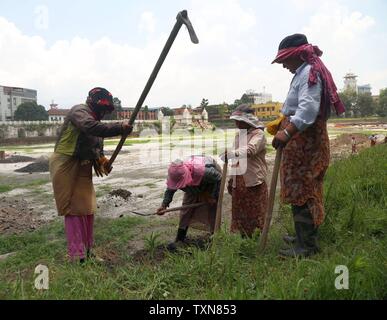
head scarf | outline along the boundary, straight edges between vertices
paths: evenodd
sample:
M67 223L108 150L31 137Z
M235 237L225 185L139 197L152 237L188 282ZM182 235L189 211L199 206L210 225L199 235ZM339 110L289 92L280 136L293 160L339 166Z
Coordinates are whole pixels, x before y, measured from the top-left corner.
M297 57L311 65L308 82L309 86L317 84L318 80L318 74L320 75L323 87L323 90L321 104L321 113L326 119L330 116L331 106L333 106L338 116L344 112L345 112L345 108L337 92L337 88L331 74L319 57L324 53L316 46L307 43L299 46L286 47L286 44L283 44L286 38L281 43L280 48L276 57L272 63L282 63L287 59L293 57ZM289 41L288 45L292 45L292 41Z
M97 87L91 90L90 90L88 95L87 102L90 108L93 112L95 117L99 120L101 120L102 115L104 112L111 113L114 109L113 97L111 93L107 90L103 88Z
M254 128L259 128L264 129L264 125L254 114L254 110L247 104L243 104L238 106L232 114L231 113L230 119L244 122L248 124Z
M204 175L205 169L205 158L198 156L191 156L188 160L184 161L180 160L174 160L169 167L168 172L167 185L168 189L175 190L184 188L188 186L199 186Z

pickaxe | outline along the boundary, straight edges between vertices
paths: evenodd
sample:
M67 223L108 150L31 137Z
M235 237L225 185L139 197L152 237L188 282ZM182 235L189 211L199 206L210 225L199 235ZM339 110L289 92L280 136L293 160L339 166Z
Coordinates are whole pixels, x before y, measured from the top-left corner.
M177 20L169 37L154 68L142 93L131 116L129 121L129 125L133 125L138 113L140 110L152 86L165 59L168 54L171 47L180 29L183 24L187 27L191 40L194 44L198 44L199 42L195 32L191 23L188 17L186 10L182 10L184 11L179 12L176 18ZM127 136L125 133L121 138L121 139L109 161L108 166L111 170L113 163L125 142Z
M199 202L201 203L196 203L188 205L166 209L163 212L165 213L187 209L196 208L208 204L205 202ZM157 215L157 213L156 212L152 213L145 213L134 211L129 211L132 213L142 216L148 216Z

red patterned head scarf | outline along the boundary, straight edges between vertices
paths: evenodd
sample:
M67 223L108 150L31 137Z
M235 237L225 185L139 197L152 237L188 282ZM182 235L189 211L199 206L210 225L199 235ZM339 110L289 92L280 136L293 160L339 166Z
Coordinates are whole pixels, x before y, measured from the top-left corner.
M98 87L91 90L90 91L88 95L87 102L90 108L93 112L95 118L99 120L100 120L104 113L111 113L114 109L113 97L111 93L107 90L103 88Z

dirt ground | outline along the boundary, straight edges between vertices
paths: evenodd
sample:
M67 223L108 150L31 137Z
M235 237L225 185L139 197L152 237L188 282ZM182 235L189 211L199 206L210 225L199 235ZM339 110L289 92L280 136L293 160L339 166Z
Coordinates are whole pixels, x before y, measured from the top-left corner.
M7 199L3 196L0 200L0 234L4 234L6 235L23 233L23 232L35 230L41 226L44 222L38 218L36 212L34 212L34 208L30 207L29 203L24 199Z
M0 194L0 234L16 234L28 231L32 231L53 220L58 219L51 185L49 178L47 159L52 149L49 145L25 153L21 152L0 162L0 187L6 185L16 185L12 190ZM163 152L170 147L170 143L162 145L155 143L137 144L124 147L113 166L113 172L107 177L101 178L93 177L97 196L98 216L108 218L117 218L135 215L130 211L136 211L144 213L152 213L160 206L165 188L165 181L168 163L164 162L139 161L140 157L151 158L144 153L145 145L150 153L155 148L161 148ZM355 135L359 151L370 146L368 136L360 133L361 129L367 132L376 128L357 124L350 127L330 124L331 154L333 161L351 154L351 136ZM145 229L139 228L138 234L128 245L128 252L136 252L139 260L144 259L144 238L152 232L159 232L164 243L172 240L175 236L178 213L172 213L162 217L156 216L147 217L149 224ZM225 193L224 202L225 220L229 217L231 209L231 197ZM171 206L180 206L183 192L177 192ZM267 159L269 168L273 167L275 152L268 152ZM378 124L379 133L386 134L387 130L387 124ZM115 144L105 148L107 156L114 150ZM192 236L202 238L203 233L192 232ZM31 181L43 181L37 185L27 186ZM272 178L269 171L268 182ZM381 142L384 136L379 138Z

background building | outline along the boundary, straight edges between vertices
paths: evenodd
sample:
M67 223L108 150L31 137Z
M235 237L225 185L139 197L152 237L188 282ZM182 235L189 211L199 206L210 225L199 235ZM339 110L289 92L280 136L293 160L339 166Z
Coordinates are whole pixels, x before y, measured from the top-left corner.
M358 89L358 94L367 94L372 95L371 91L371 87L370 84L365 84L367 85L361 85L357 87Z
M357 75L356 75L352 73L347 73L344 77L344 91L352 91L357 92Z
M265 92L265 91L258 93L251 90L248 90L246 93L247 98L254 104L262 104L267 103L272 101L272 94L268 93Z
M158 109L152 109L144 110L144 108L142 108L138 113L136 119L137 120L158 120ZM118 119L130 119L131 115L133 114L134 108L123 108L123 110L118 112Z
M14 120L14 114L18 106L23 103L28 102L37 102L37 91L35 90L23 88L14 87L0 86L0 121L5 121Z
M50 110L48 111L49 121L58 121L63 122L65 118L70 110L71 109L59 109L57 103L56 105L53 101L51 105L50 103Z
M281 109L283 104L278 102L268 102L270 103L258 104L254 104L250 106L255 110L255 114L258 118L263 120L266 119L275 118L279 116Z
M357 78L358 76L352 73L347 73L344 77L344 86L343 91L351 91L356 93L357 94L367 94L372 95L371 89L371 85L370 84L362 85L357 85Z

